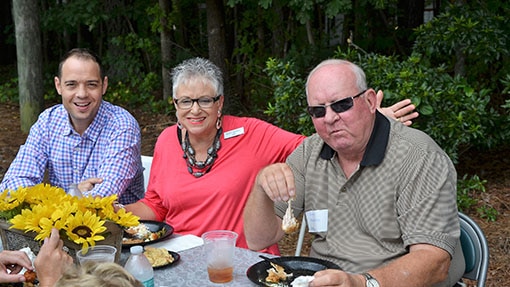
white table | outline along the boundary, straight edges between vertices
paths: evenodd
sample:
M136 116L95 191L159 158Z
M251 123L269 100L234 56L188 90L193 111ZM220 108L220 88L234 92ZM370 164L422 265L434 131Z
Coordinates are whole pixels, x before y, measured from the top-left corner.
M235 252L234 271L234 280L228 283L220 284L209 282L206 265L204 259L204 255L203 244L189 249L178 251L180 257L180 261L174 265L165 268L155 269L155 287L165 287L178 286L183 287L190 286L248 286L252 287L257 285L250 281L246 274L247 269L252 265L263 260L258 257L261 253L242 248L236 248ZM124 265L129 255L129 250L125 249L122 253L120 264ZM176 237L170 237L168 244ZM275 257L267 254L263 254L269 257Z

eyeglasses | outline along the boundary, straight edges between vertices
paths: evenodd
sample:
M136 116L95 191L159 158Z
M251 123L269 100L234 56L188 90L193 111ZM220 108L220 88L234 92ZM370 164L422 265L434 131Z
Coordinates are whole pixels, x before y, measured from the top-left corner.
M196 99L192 99L187 97L179 99L174 99L174 101L179 108L182 109L191 109L194 103L197 102L200 108L211 108L216 101L218 101L221 95L219 95L215 97L201 97Z
M308 113L314 118L321 118L325 116L326 114L326 109L329 105L334 112L339 113L345 112L353 107L353 100L358 97L364 94L367 90L365 90L353 96L345 98L332 103L331 104L314 106L308 106L307 109Z

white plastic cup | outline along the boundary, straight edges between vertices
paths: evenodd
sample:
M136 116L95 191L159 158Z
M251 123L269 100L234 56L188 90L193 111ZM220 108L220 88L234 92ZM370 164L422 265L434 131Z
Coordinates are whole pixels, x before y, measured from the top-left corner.
M225 283L233 281L234 255L236 240L238 236L235 232L224 230L213 230L205 233L201 236L204 242L204 246L208 275L210 281L216 283Z
M104 245L98 245L94 246L91 246L85 249L80 250L76 253L76 257L79 263L83 265L86 261L105 262L114 262L117 250L114 246Z

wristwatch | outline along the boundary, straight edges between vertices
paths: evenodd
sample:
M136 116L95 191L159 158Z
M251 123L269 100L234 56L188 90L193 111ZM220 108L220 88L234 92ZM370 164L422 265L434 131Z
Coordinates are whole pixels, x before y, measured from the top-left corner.
M380 286L377 280L368 273L363 273L362 275L365 277L366 281L366 287L378 287Z

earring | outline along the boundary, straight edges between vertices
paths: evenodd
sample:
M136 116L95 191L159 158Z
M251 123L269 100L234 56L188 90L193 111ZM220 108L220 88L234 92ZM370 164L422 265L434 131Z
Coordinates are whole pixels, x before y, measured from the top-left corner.
M222 118L220 117L218 117L216 123L216 128L219 130L222 126Z
M183 128L183 127L178 118L177 113L176 111L175 116L176 114L177 123L176 123L178 127L178 128L182 130Z

